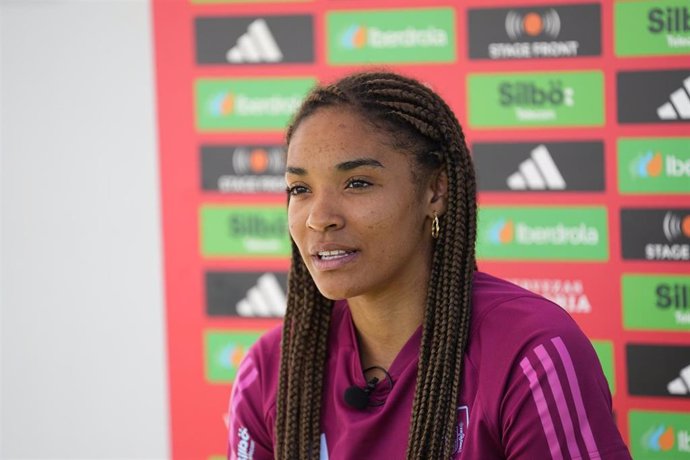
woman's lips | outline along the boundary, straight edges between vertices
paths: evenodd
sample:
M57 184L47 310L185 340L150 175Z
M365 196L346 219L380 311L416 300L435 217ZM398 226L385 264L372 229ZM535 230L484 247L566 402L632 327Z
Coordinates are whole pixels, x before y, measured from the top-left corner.
M315 269L322 271L334 270L340 268L356 259L360 253L355 250L338 250L329 250L319 251L314 255L312 257L312 262Z

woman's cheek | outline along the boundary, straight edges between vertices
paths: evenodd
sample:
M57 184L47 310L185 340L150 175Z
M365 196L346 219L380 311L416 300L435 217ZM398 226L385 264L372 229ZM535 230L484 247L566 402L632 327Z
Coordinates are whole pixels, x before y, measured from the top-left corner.
M380 229L395 228L400 221L394 217L396 216L392 213L377 211L379 212L373 211L366 216L367 227L372 230Z
M288 209L288 230L292 238L297 241L299 225L299 216L295 212Z

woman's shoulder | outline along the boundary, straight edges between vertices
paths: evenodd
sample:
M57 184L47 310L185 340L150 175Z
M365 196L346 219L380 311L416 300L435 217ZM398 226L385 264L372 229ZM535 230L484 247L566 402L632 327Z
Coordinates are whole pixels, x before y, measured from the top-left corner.
M487 316L499 316L507 319L520 319L524 321L535 321L539 323L545 321L564 321L569 324L573 321L569 314L561 307L549 300L539 295L508 281L483 272L476 272L473 282L473 298L472 309L473 325L478 328Z
M249 353L255 357L261 359L265 358L276 357L279 359L279 352L282 338L283 324L281 321L281 323L264 332L252 346Z
M284 323L281 323L268 330L253 344L248 353L261 369L265 372L271 369L277 372L280 362L281 346ZM337 328L347 314L347 305L345 301L338 301L333 304L331 323L331 329Z
M471 361L478 365L491 356L492 368L511 373L517 370L517 376L522 375L521 365L535 356L542 358L544 353L551 352L553 362L566 355L570 356L584 369L598 361L590 341L569 313L553 302L507 281L479 272L475 279L473 298L476 300L473 306L470 337L469 335Z
M474 280L471 325L471 337L479 337L480 342L487 344L495 342L516 350L526 346L559 336L569 341L588 342L584 334L568 312L550 300L507 281L478 271Z

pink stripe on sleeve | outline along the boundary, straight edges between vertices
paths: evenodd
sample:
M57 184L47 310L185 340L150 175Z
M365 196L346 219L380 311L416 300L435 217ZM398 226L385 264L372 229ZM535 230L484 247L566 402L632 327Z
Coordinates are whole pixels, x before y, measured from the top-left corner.
M258 371L254 365L252 358L250 356L246 356L240 365L236 377L232 392L231 403L231 407L229 413L229 430L228 433L231 440L236 429L235 424L235 416L236 408L243 399L242 391L254 383L258 377ZM237 454L234 447L230 446L229 451L228 460L238 460Z
M538 381L535 371L527 358L523 358L520 364L524 373L528 380L532 396L536 404L538 412L551 454L552 460L562 460L563 457L553 424L544 395L543 391Z
M256 368L253 364L251 357L247 356L238 371L234 387L231 408L231 414L234 413L237 406L242 399L241 392L252 384L258 377L258 372Z
M591 459L594 460L600 460L601 457L596 444L586 412L573 363L570 355L561 337L555 337L550 341L555 345L565 369L568 380L571 390L576 409L580 428L584 441Z
M555 400L558 412L565 434L569 453L572 458L580 458L581 456L576 440L571 416L569 411L561 382L554 364L543 345L540 345L533 350L543 365L552 392Z

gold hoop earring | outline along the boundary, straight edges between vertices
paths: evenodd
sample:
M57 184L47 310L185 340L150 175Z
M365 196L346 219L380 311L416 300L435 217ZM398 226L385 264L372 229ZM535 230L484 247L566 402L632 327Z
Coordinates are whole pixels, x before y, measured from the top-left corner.
M434 210L434 216L432 221L431 234L432 238L434 239L438 239L440 232L440 230L439 219L437 214Z

